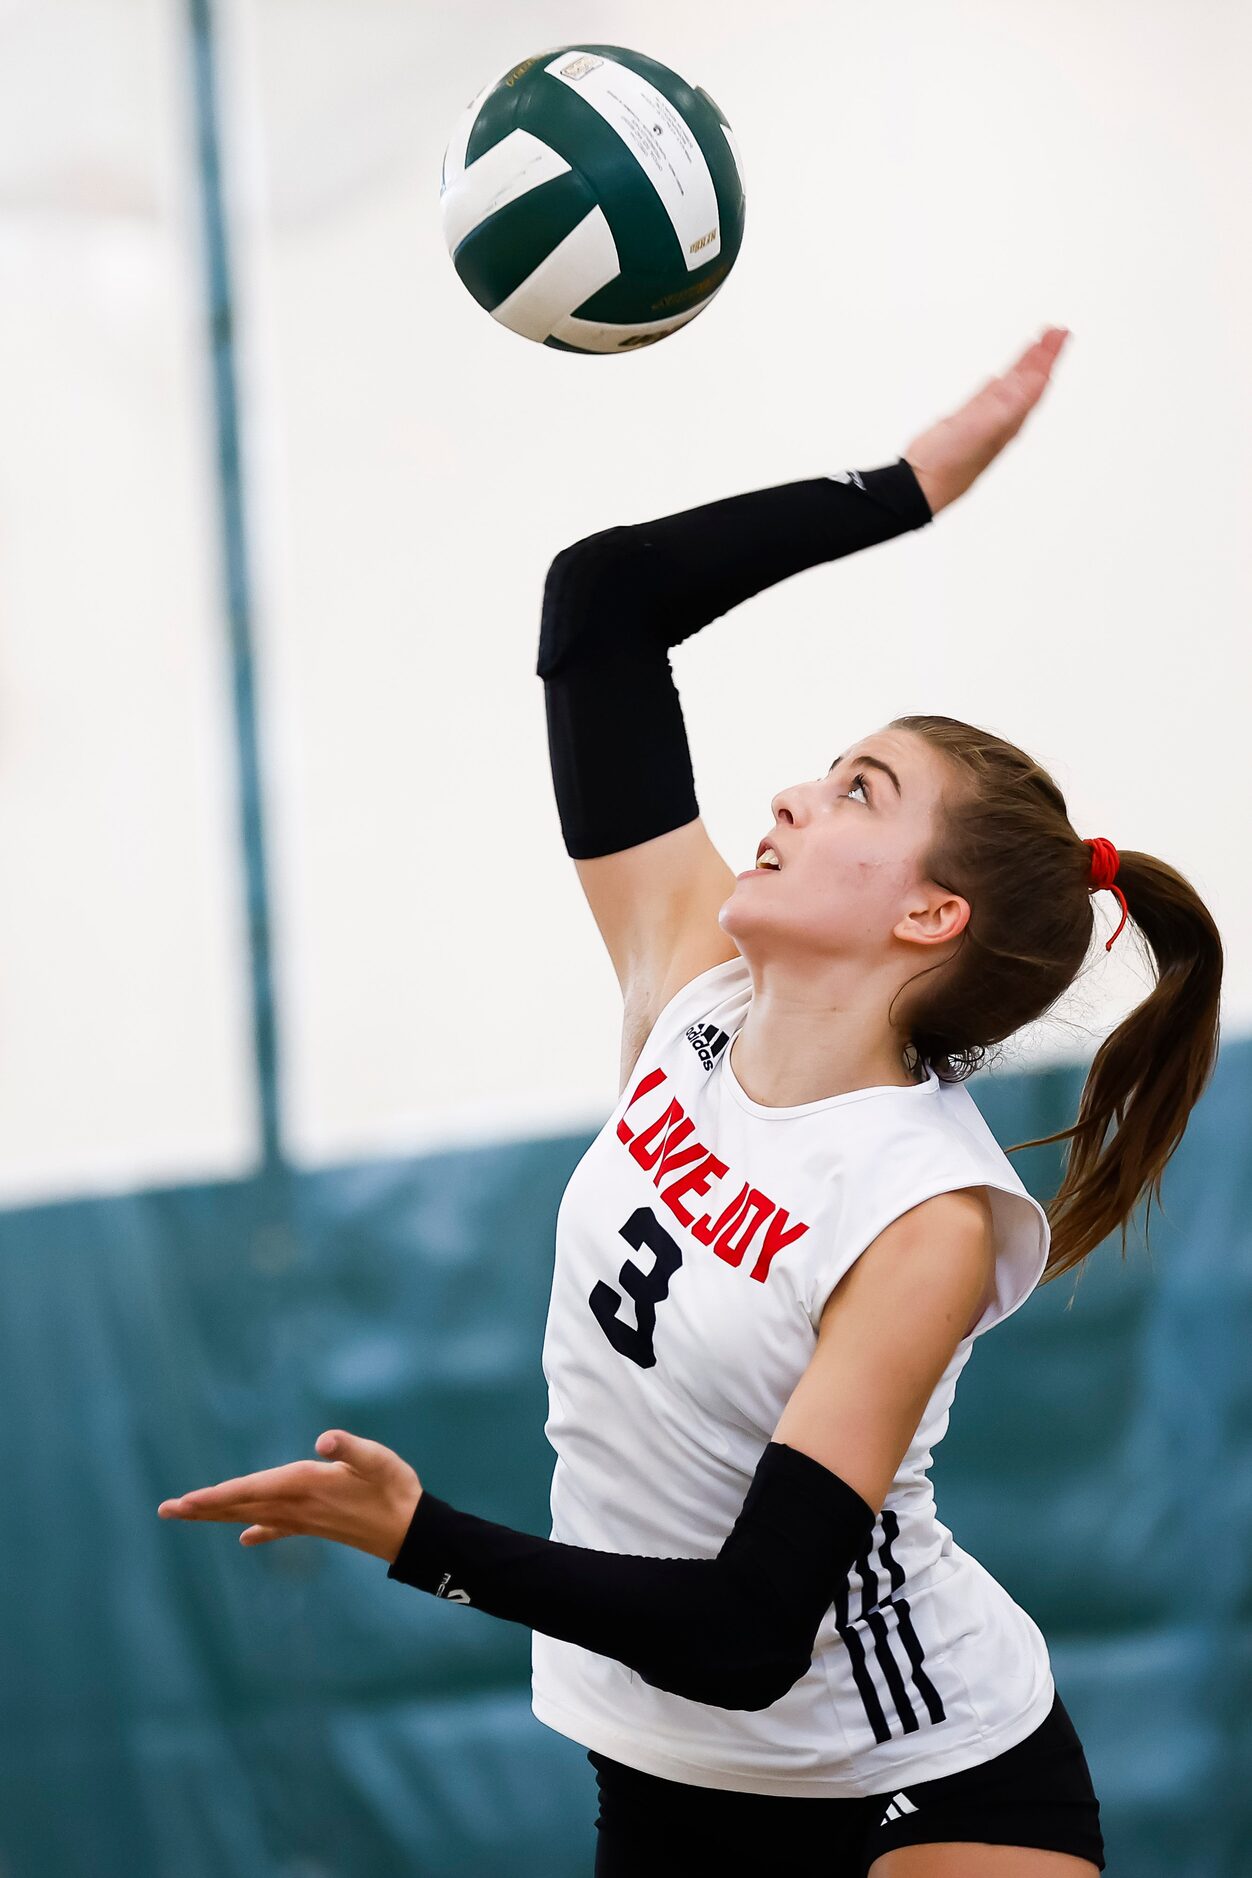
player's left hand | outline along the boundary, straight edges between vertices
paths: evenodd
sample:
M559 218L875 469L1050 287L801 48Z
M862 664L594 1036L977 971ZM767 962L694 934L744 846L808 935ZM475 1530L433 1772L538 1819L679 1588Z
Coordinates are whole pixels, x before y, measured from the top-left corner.
M358 1549L393 1563L423 1490L416 1471L396 1453L381 1444L340 1430L329 1430L320 1435L315 1446L326 1461L302 1460L192 1491L158 1506L159 1517L246 1524L239 1543L250 1546L293 1535L317 1536Z

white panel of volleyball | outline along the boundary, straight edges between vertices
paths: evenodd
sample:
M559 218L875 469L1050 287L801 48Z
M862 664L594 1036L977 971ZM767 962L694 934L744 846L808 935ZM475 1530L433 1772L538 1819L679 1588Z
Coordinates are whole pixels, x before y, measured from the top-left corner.
M454 261L461 246L502 210L578 168L593 196L596 181L579 167L579 138L563 131L564 152L528 126L516 125L467 164L467 153L484 107L502 85L512 86L541 64L543 77L574 91L615 134L633 163L631 188L656 194L675 236L673 265L692 273L719 259L727 214L737 219L734 246L727 266L692 303L656 318L618 321L580 317L577 310L622 275L622 261L609 210L598 200L488 312L502 325L531 340L589 353L614 353L654 342L681 328L707 307L721 288L738 249L743 213L743 163L733 132L705 92L697 95L700 122L692 123L648 76L627 62L634 56L620 47L590 51L566 46L547 50L497 75L472 99L458 119L444 155L439 208L445 240ZM738 179L737 203L720 203L702 137L724 139ZM694 90L679 74L671 74L678 84Z

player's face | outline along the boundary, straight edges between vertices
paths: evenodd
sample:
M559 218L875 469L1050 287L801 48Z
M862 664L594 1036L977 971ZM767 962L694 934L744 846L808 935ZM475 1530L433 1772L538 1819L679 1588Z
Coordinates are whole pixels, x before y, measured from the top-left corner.
M780 855L780 871L760 870L737 884L719 913L719 922L747 954L805 953L825 959L854 958L877 965L896 939L917 937L933 941L954 938L966 922L968 904L923 876L921 866L949 772L946 758L914 732L886 729L848 743L826 774L789 786L773 798L774 828L761 831ZM889 767L897 782L869 757Z

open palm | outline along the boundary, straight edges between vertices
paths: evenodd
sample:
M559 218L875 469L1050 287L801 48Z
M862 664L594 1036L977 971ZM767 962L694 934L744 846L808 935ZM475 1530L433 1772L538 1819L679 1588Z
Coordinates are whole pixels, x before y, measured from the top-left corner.
M1048 327L1038 341L1028 346L1008 373L992 378L962 407L915 438L902 454L913 470L934 514L964 493L1018 431L1044 391L1056 359L1070 332L1064 327Z
M394 1562L422 1492L421 1481L412 1466L382 1444L338 1429L325 1431L314 1444L327 1461L300 1460L198 1489L161 1503L157 1512L162 1518L245 1524L240 1543L250 1546L296 1535L321 1537Z

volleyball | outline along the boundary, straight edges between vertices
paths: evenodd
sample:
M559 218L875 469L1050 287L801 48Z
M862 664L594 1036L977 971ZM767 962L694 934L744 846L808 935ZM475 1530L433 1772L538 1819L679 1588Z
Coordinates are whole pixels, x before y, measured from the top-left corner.
M439 206L444 236L461 282L495 320L517 334L558 350L590 354L626 353L662 340L693 320L719 292L740 251L745 211L742 165L732 128L711 96L667 66L637 52L608 44L555 47L514 65L483 88L460 115L444 155Z

